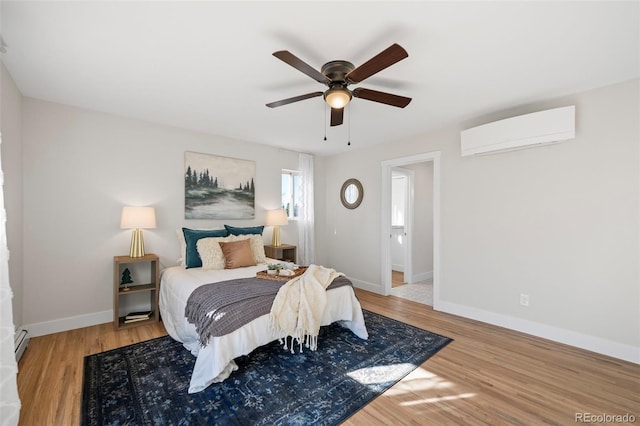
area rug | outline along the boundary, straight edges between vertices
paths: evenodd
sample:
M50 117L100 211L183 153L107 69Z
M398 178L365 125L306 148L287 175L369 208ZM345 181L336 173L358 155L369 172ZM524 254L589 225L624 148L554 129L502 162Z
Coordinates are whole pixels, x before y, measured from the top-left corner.
M257 349L247 356L236 359L239 369L226 380L195 394L187 394L190 375L196 359L180 344L167 336L85 357L81 420L82 425L330 425L339 424L404 377L449 343L452 339L364 310L370 340L361 340L349 330L336 324L321 328L318 351L286 352L277 341Z

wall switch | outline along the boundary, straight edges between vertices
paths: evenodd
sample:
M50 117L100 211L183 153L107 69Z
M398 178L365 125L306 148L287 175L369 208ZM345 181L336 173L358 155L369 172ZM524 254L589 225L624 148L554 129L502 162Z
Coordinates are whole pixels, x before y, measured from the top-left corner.
M520 294L520 305L525 306L529 306L529 295L527 294Z

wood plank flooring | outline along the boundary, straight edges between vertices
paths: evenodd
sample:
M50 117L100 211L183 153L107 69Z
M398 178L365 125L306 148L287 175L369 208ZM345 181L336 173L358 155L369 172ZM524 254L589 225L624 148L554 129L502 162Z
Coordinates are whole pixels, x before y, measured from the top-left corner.
M434 311L428 306L392 296L385 297L357 289L363 308L452 338L454 341L386 392L346 421L345 425L503 425L574 424L576 413L622 415L630 412L640 423L640 366L501 328ZM163 324L152 324L114 332L111 323L66 332L33 338L19 364L18 386L22 404L20 425L78 425L79 421L84 356L165 335Z
M394 288L402 285L406 283L404 279L404 273L399 271L392 270L392 288Z

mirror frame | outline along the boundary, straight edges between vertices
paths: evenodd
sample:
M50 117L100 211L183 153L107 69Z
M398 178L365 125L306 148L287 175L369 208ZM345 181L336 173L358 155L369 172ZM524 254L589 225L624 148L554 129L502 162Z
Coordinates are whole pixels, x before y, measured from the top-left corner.
M363 187L360 181L354 178L350 178L345 181L342 186L340 192L340 198L342 203L345 208L350 209L354 209L358 207L361 203L363 199L364 192ZM356 200L352 203L348 202L345 196L347 188L351 185L355 185L358 191L358 195Z

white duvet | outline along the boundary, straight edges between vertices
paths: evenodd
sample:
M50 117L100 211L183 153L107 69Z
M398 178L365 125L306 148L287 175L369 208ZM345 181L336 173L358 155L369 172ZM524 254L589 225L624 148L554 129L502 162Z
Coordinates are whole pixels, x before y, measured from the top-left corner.
M246 355L258 347L285 336L281 335L273 335L270 327L268 314L261 316L235 331L226 335L212 338L206 347L201 347L194 324L188 323L184 315L186 303L192 291L201 285L233 279L256 276L256 272L266 269L266 263L255 266L235 269L215 270L203 270L199 268L184 269L180 266L171 267L162 272L159 299L160 311L165 328L170 336L181 343L197 358L192 374L188 392L193 393L201 391L211 384L225 380L237 367L233 360L239 356ZM350 286L345 286L327 291L327 302L322 318L321 325L328 325L337 321L362 339L367 339L368 335L364 321L361 306Z

